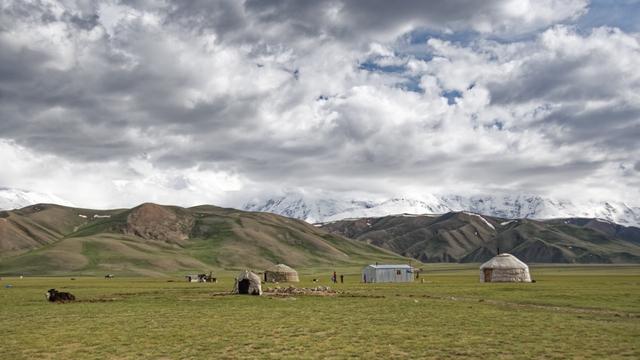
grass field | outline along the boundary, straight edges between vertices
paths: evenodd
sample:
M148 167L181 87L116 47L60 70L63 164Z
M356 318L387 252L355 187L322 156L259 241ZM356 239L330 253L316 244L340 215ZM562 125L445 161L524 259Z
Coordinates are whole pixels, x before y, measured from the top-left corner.
M531 267L536 284L479 284L475 265L431 265L425 267L424 283L400 284L360 284L357 268L337 269L346 276L346 283L332 287L343 292L336 296L259 297L214 295L232 288L233 274L223 274L217 284L189 284L178 278L116 278L112 280L86 277L70 278L5 278L0 281L0 359L58 358L95 359L277 358L438 358L537 358L554 359L577 358L640 358L640 266L559 266ZM45 301L43 292L52 287L75 294L79 302L65 304L50 304ZM320 277L328 285L329 269L302 269L300 287L310 287L312 277Z

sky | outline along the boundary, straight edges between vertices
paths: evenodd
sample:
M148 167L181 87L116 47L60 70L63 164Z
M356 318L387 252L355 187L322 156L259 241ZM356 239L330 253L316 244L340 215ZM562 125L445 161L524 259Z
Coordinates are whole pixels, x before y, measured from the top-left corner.
M289 191L364 198L404 195L525 193L558 198L640 202L640 0L508 0L387 1L383 0L163 1L4 1L0 2L0 186L54 194L78 206L99 208L131 206L147 201L181 205L210 203L237 207L245 198Z

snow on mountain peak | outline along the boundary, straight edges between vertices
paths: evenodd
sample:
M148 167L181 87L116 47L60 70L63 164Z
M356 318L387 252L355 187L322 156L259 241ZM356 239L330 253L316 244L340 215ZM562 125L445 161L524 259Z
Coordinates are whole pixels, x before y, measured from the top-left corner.
M493 224L492 224L482 216L478 214L472 213L465 211L463 213L468 215L473 216L478 218L485 224L490 228L493 230L495 230L495 228Z
M347 200L328 197L316 198L296 193L288 193L281 196L248 203L243 206L243 210L269 212L304 220L312 223L333 221L348 218L377 217L400 214L440 214L452 211L465 211L473 213L510 219L528 218L539 219L578 217L599 218L629 226L640 226L640 208L628 206L624 203L595 201L580 203L564 200L545 198L537 195L513 194L496 196L488 195L473 196L445 195L440 196L430 195L413 198L409 197L394 197L383 201L363 200Z

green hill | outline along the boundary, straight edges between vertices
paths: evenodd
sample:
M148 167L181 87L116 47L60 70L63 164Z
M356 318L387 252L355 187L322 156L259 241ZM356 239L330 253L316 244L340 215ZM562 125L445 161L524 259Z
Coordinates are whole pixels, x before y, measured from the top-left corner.
M411 216L401 215L372 218L350 219L324 224L323 229L367 243L382 247L399 254L417 259L423 262L483 262L494 256L499 248L501 252L510 252L526 262L555 263L640 263L640 229L633 227L627 227L596 219L558 219L543 221L538 221L527 219L509 220L463 212L456 212L439 216L429 215Z
M185 271L206 271L211 269L264 268L275 263L285 263L295 267L354 265L377 261L407 262L406 259L385 250L327 232L302 221L265 213L255 213L212 206L200 206L189 208L151 204L147 203L131 209L99 210L72 208L48 204L42 204L0 213L0 274L101 274L105 273L155 275Z

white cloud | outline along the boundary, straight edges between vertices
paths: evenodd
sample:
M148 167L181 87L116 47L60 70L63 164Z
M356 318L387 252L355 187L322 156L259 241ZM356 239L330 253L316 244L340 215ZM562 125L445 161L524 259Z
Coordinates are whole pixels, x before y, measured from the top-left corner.
M42 155L8 141L0 141L0 162L4 164L0 179L0 183L11 188L28 189L54 195L80 206L90 206L103 208L133 206L147 201L188 206L210 203L220 204L227 202L228 197L246 185L246 180L234 173L201 169L197 166L184 169L157 169L150 160L142 157L133 158L125 162L75 163L53 155Z
M543 3L526 1L468 2L454 8L447 2L418 2L403 6L384 1L340 3L270 2L213 2L148 6L106 4L98 9L61 5L18 11L19 4L3 8L0 51L0 158L11 165L0 174L0 185L50 192L83 206L122 206L145 201L190 205L206 202L232 204L239 195L284 188L302 188L309 192L342 191L384 194L406 191L463 193L494 191L521 191L595 198L638 198L637 143L640 111L639 36L608 27L584 31L557 22L570 22L585 12L586 1L550 1ZM425 42L406 44L405 31L433 31ZM482 32L466 40L455 40L456 32Z

